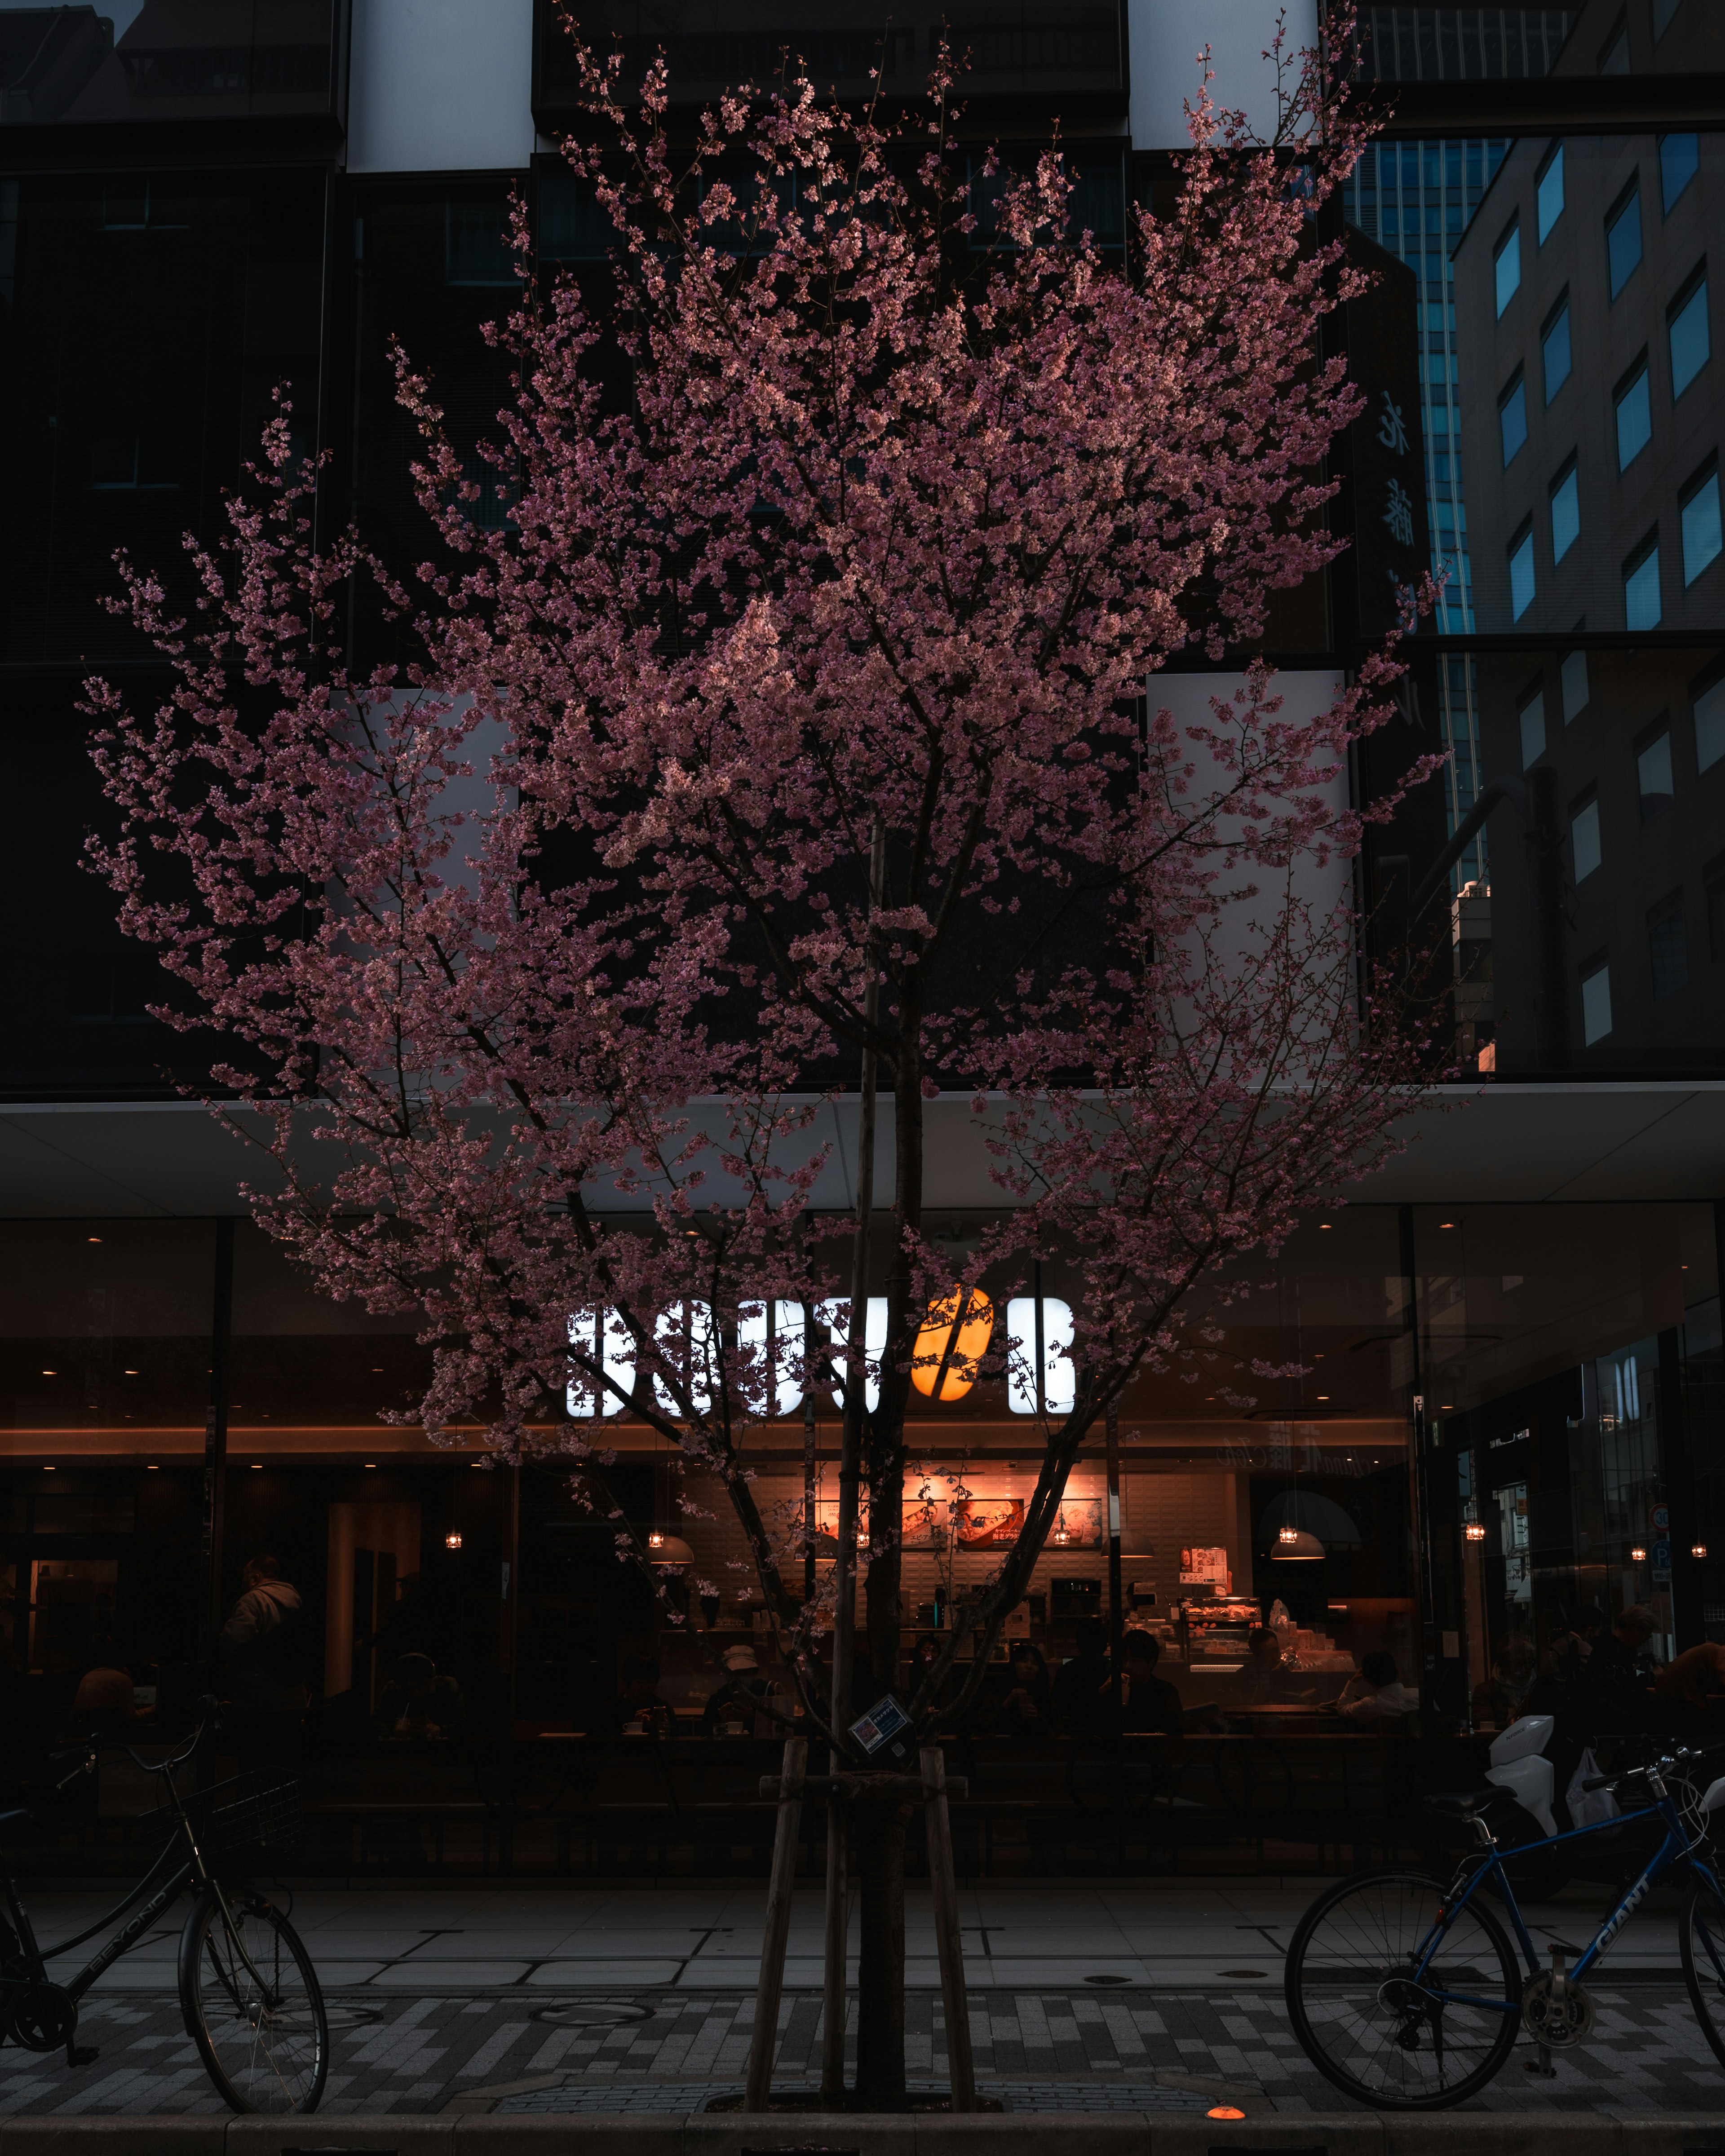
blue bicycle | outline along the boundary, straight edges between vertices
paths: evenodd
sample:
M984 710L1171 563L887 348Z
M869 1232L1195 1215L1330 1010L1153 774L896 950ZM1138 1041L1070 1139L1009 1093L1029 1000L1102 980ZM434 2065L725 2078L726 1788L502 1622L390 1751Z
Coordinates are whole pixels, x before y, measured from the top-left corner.
M1710 1811L1725 1801L1725 1777L1710 1783L1696 1769L1708 1753L1678 1749L1633 1771L1595 1778L1588 1789L1609 1788L1625 1808L1620 1816L1512 1849L1499 1849L1487 1815L1513 1799L1502 1789L1427 1799L1429 1810L1470 1826L1479 1841L1448 1882L1414 1868L1387 1867L1355 1874L1322 1894L1301 1920L1286 1954L1286 1995L1293 2030L1312 2064L1347 2095L1379 2110L1435 2110L1466 2100L1493 2079L1524 2030L1537 2048L1527 2071L1550 2076L1552 2056L1583 2045L1594 2027L1594 2004L1583 1981L1655 1884L1676 1872L1686 1877L1679 1939L1683 1977L1697 2016L1713 2053L1725 2064L1725 1897L1705 1845ZM1558 1946L1543 1969L1506 1872L1506 1864L1562 1843L1630 1829L1654 1821L1665 1830L1659 1846L1570 1970ZM1524 1971L1487 1892L1501 1901L1526 1965Z

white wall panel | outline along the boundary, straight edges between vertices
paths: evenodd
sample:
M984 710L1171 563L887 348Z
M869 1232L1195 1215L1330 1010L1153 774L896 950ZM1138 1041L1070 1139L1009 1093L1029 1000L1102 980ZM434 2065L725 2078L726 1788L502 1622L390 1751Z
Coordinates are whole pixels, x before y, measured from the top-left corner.
M362 172L526 168L536 144L531 107L532 0L353 0L347 169Z
M1130 0L1128 20L1131 81L1131 133L1137 150L1183 148L1189 144L1184 113L1185 100L1196 96L1203 77L1198 54L1209 44L1214 74L1210 94L1218 105L1244 106L1260 135L1272 132L1276 117L1275 71L1262 57L1274 35L1278 16L1286 8L1289 47L1294 53L1316 42L1317 0Z

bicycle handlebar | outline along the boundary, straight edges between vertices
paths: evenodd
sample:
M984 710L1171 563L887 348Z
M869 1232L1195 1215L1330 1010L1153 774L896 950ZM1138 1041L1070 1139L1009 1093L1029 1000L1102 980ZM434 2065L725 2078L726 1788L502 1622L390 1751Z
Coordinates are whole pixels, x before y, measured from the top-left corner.
M48 1759L51 1768L74 1760L71 1771L54 1784L57 1791L64 1789L81 1774L93 1771L100 1754L105 1751L124 1753L141 1772L157 1774L170 1774L190 1759L207 1735L220 1727L220 1702L214 1695L204 1695L195 1702L199 1718L193 1735L182 1750L160 1760L145 1761L126 1742L114 1737L99 1737L77 1746L50 1753Z

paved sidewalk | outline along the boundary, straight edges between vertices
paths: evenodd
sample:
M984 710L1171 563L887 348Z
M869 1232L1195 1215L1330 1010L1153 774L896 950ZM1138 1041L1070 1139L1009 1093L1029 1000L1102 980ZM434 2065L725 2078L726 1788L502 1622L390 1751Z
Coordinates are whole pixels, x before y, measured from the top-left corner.
M686 2111L740 2085L751 2035L762 1896L752 1887L506 1891L475 1888L303 1892L294 1908L331 1998L335 2046L326 2109L330 2112ZM1288 2028L1281 1995L1281 1943L1317 1887L1310 1881L972 1888L963 1896L978 2075L1010 2109L1198 2109L1226 2100L1252 2114L1348 2107L1307 2063ZM1474 2109L1725 2112L1725 2078L1697 2030L1677 1976L1671 1910L1656 1905L1627 1928L1594 1994L1600 2014L1594 2041L1545 2082L1522 2072L1523 2046ZM69 2073L59 2058L0 2048L0 2113L199 2112L220 2109L181 2025L173 1987L177 1915L105 1979L85 2003L80 2039L101 2047L96 2063ZM776 2083L793 2087L818 2075L822 2020L815 1945L819 1896L798 1897L790 1985L781 2010ZM916 1988L907 2003L911 2076L943 2087L947 2055L923 1897L908 1912ZM1577 1890L1530 1914L1536 1937L1580 1945L1607 1901L1602 1890ZM99 1911L95 1895L33 1897L40 1936L52 1939Z
M757 1979L765 1890L752 1884L591 1890L544 1883L506 1890L477 1881L472 1887L303 1891L294 1896L292 1917L328 1987L417 1996L516 1991L657 1990L752 1993ZM1281 1982L1282 1952L1296 1923L1324 1882L1302 1879L1107 1884L1074 1881L975 1886L959 1892L968 1983L976 1991L1136 1987L1158 1989ZM1674 1896L1651 1897L1613 1944L1609 1969L1618 1979L1663 1973L1677 1982ZM1578 1954L1608 1909L1608 1889L1573 1887L1561 1900L1524 1910L1537 1947L1558 1942ZM105 1991L173 1989L182 1908L102 1980ZM795 1895L785 1983L789 1990L820 1989L823 1897L812 1886ZM28 1897L39 1938L73 1936L107 1906L100 1893L42 1893ZM939 1975L927 1892L907 1897L907 1985L937 1993ZM82 1954L54 1970L69 1975Z

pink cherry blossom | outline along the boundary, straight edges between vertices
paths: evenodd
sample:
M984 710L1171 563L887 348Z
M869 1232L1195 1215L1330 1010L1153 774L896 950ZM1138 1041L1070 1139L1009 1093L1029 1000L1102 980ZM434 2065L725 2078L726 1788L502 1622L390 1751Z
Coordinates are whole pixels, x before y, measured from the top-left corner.
M747 1463L778 1384L839 1388L860 1486L870 1682L899 1681L901 1517L916 1330L952 1273L927 1224L929 1103L955 1094L983 1113L1000 1209L963 1278L1001 1300L1045 1260L1076 1270L1076 1404L1043 1423L1025 1526L974 1613L991 1645L1050 1533L1070 1471L1134 1374L1211 1352L1193 1292L1246 1252L1266 1252L1390 1147L1430 1045L1392 998L1362 991L1355 919L1300 896L1299 870L1353 854L1394 799L1343 806L1348 748L1389 716L1399 663L1378 654L1319 716L1291 719L1263 664L1194 725L1158 706L1157 675L1183 656L1219 665L1262 637L1270 603L1334 560L1325 454L1363 406L1341 361L1314 357L1317 326L1363 287L1316 223L1365 140L1317 55L1301 56L1274 143L1196 93L1178 198L1166 217L1134 209L1124 264L1070 228L1070 182L1057 150L1003 192L991 237L969 200L948 68L901 122L828 109L806 80L727 96L680 148L661 64L626 108L616 62L583 55L592 126L567 156L616 228L607 294L538 280L525 208L513 215L521 303L490 332L514 369L490 459L507 518L481 518L429 381L398 352L399 398L422 429L416 482L442 564L385 565L355 532L317 552L284 400L219 547L188 541L198 598L182 619L151 572L122 562L126 608L177 668L177 686L153 711L92 680L97 762L120 824L89 855L180 988L162 1014L233 1041L211 1090L216 1112L267 1137L254 1211L331 1296L415 1318L432 1372L417 1418L434 1435L476 1428L501 1457L560 1456L644 1562L605 1484L619 1401L723 1488L813 1725L849 1742L814 1649L834 1609L799 1593L809 1522L774 1516ZM812 1206L827 1160L821 1106L867 1060L892 1101L891 1263L870 1282L855 1220ZM342 657L351 582L373 586L419 656L357 674ZM903 2058L871 2023L870 2087L902 2092ZM956 1633L909 1705L927 1730L961 1640ZM886 1297L886 1345L871 1357L851 1296ZM766 1306L833 1314L827 1325L767 1332ZM631 370L626 404L605 391L608 341Z

